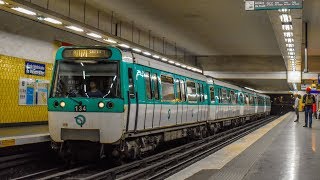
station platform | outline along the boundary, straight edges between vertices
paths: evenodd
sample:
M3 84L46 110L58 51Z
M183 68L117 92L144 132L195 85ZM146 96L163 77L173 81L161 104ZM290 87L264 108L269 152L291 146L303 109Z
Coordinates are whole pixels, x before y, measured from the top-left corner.
M28 126L10 127L6 127L0 128L0 148L11 146L13 146L29 144L37 143L46 142L50 140L48 130L48 125L30 125Z
M246 180L257 179L261 180L268 179L319 179L320 159L320 120L313 118L313 127L309 128L303 127L304 123L304 114L300 112L300 122L294 122L296 113L290 112L233 143L200 161L169 177L168 180L175 180L179 179L196 180L214 179L225 180Z

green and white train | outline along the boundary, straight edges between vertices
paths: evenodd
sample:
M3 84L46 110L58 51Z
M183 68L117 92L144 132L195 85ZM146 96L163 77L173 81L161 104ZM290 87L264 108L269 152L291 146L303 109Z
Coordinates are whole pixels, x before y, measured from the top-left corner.
M213 134L226 126L236 126L247 121L267 116L270 112L270 97L265 95L256 93L231 84L226 83L154 58L146 55L128 50L123 50L110 46L105 47L93 46L91 47L62 47L57 51L50 95L48 100L49 118L49 131L53 142L52 146L64 154L80 153L89 149L99 156L121 156L133 158L143 153L153 150L161 143L181 138L196 138Z

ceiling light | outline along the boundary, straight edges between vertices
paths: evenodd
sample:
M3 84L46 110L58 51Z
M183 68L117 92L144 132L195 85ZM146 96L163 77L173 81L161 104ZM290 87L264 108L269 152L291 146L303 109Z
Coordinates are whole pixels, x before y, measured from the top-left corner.
M176 63L175 62L171 60L167 61L172 64Z
M126 44L119 44L120 47L126 48L130 48L130 46Z
M0 4L2 5L5 4L4 1L0 0Z
M285 38L285 42L289 43L293 43L294 41L294 39L292 38Z
M10 8L12 9L19 12L29 15L36 15L36 13L32 11L19 7L14 7L16 8Z
M181 65L182 68L186 68L188 66L184 65Z
M94 33L87 33L87 35L95 38L102 38L102 36Z
M186 68L190 70L193 68L189 66Z
M108 38L103 40L110 43L118 43L116 41Z
M66 26L66 28L79 32L83 32L84 30L78 27L74 26Z
M290 9L280 9L277 11L284 13L290 12Z
M288 31L288 30L292 30L293 29L292 25L282 25L282 29Z
M288 56L288 58L293 59L295 59L295 56Z
M161 58L162 61L169 61L165 58Z
M146 51L142 53L145 55L150 56L152 54Z
M292 52L294 51L294 48L287 48L287 51Z
M290 38L288 37L293 37L293 33L291 32L284 32L284 37Z
M131 49L136 52L141 52L141 50L136 48Z
M179 63L175 63L175 65L180 66L182 65Z
M161 58L157 55L153 55L152 57L157 59Z
M280 14L280 18L281 22L291 22L292 20L291 15L286 14L282 14L281 16Z
M55 24L62 24L62 22L52 18L44 18L45 21Z
M295 52L288 52L288 55L295 55Z
M291 48L295 47L294 46L294 44L286 44L286 47Z

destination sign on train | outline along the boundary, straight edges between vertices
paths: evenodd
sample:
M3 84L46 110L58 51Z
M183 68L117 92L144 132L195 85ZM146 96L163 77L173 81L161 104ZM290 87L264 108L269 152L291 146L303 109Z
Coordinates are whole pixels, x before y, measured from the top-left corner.
M66 49L65 51L64 49L63 56L65 58L84 58L82 59L91 58L109 58L111 55L111 51L107 49Z
M301 0L246 0L245 3L245 10L249 11L256 10L269 10L286 9L302 9L303 7L303 1Z

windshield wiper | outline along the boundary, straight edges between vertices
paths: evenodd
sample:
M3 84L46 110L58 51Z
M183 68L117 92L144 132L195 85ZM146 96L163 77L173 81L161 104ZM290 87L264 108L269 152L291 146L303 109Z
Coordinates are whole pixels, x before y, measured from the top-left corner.
M77 100L72 97L70 97L68 96L72 93L67 93L67 98L69 98L75 102L80 105L82 105L82 102Z

